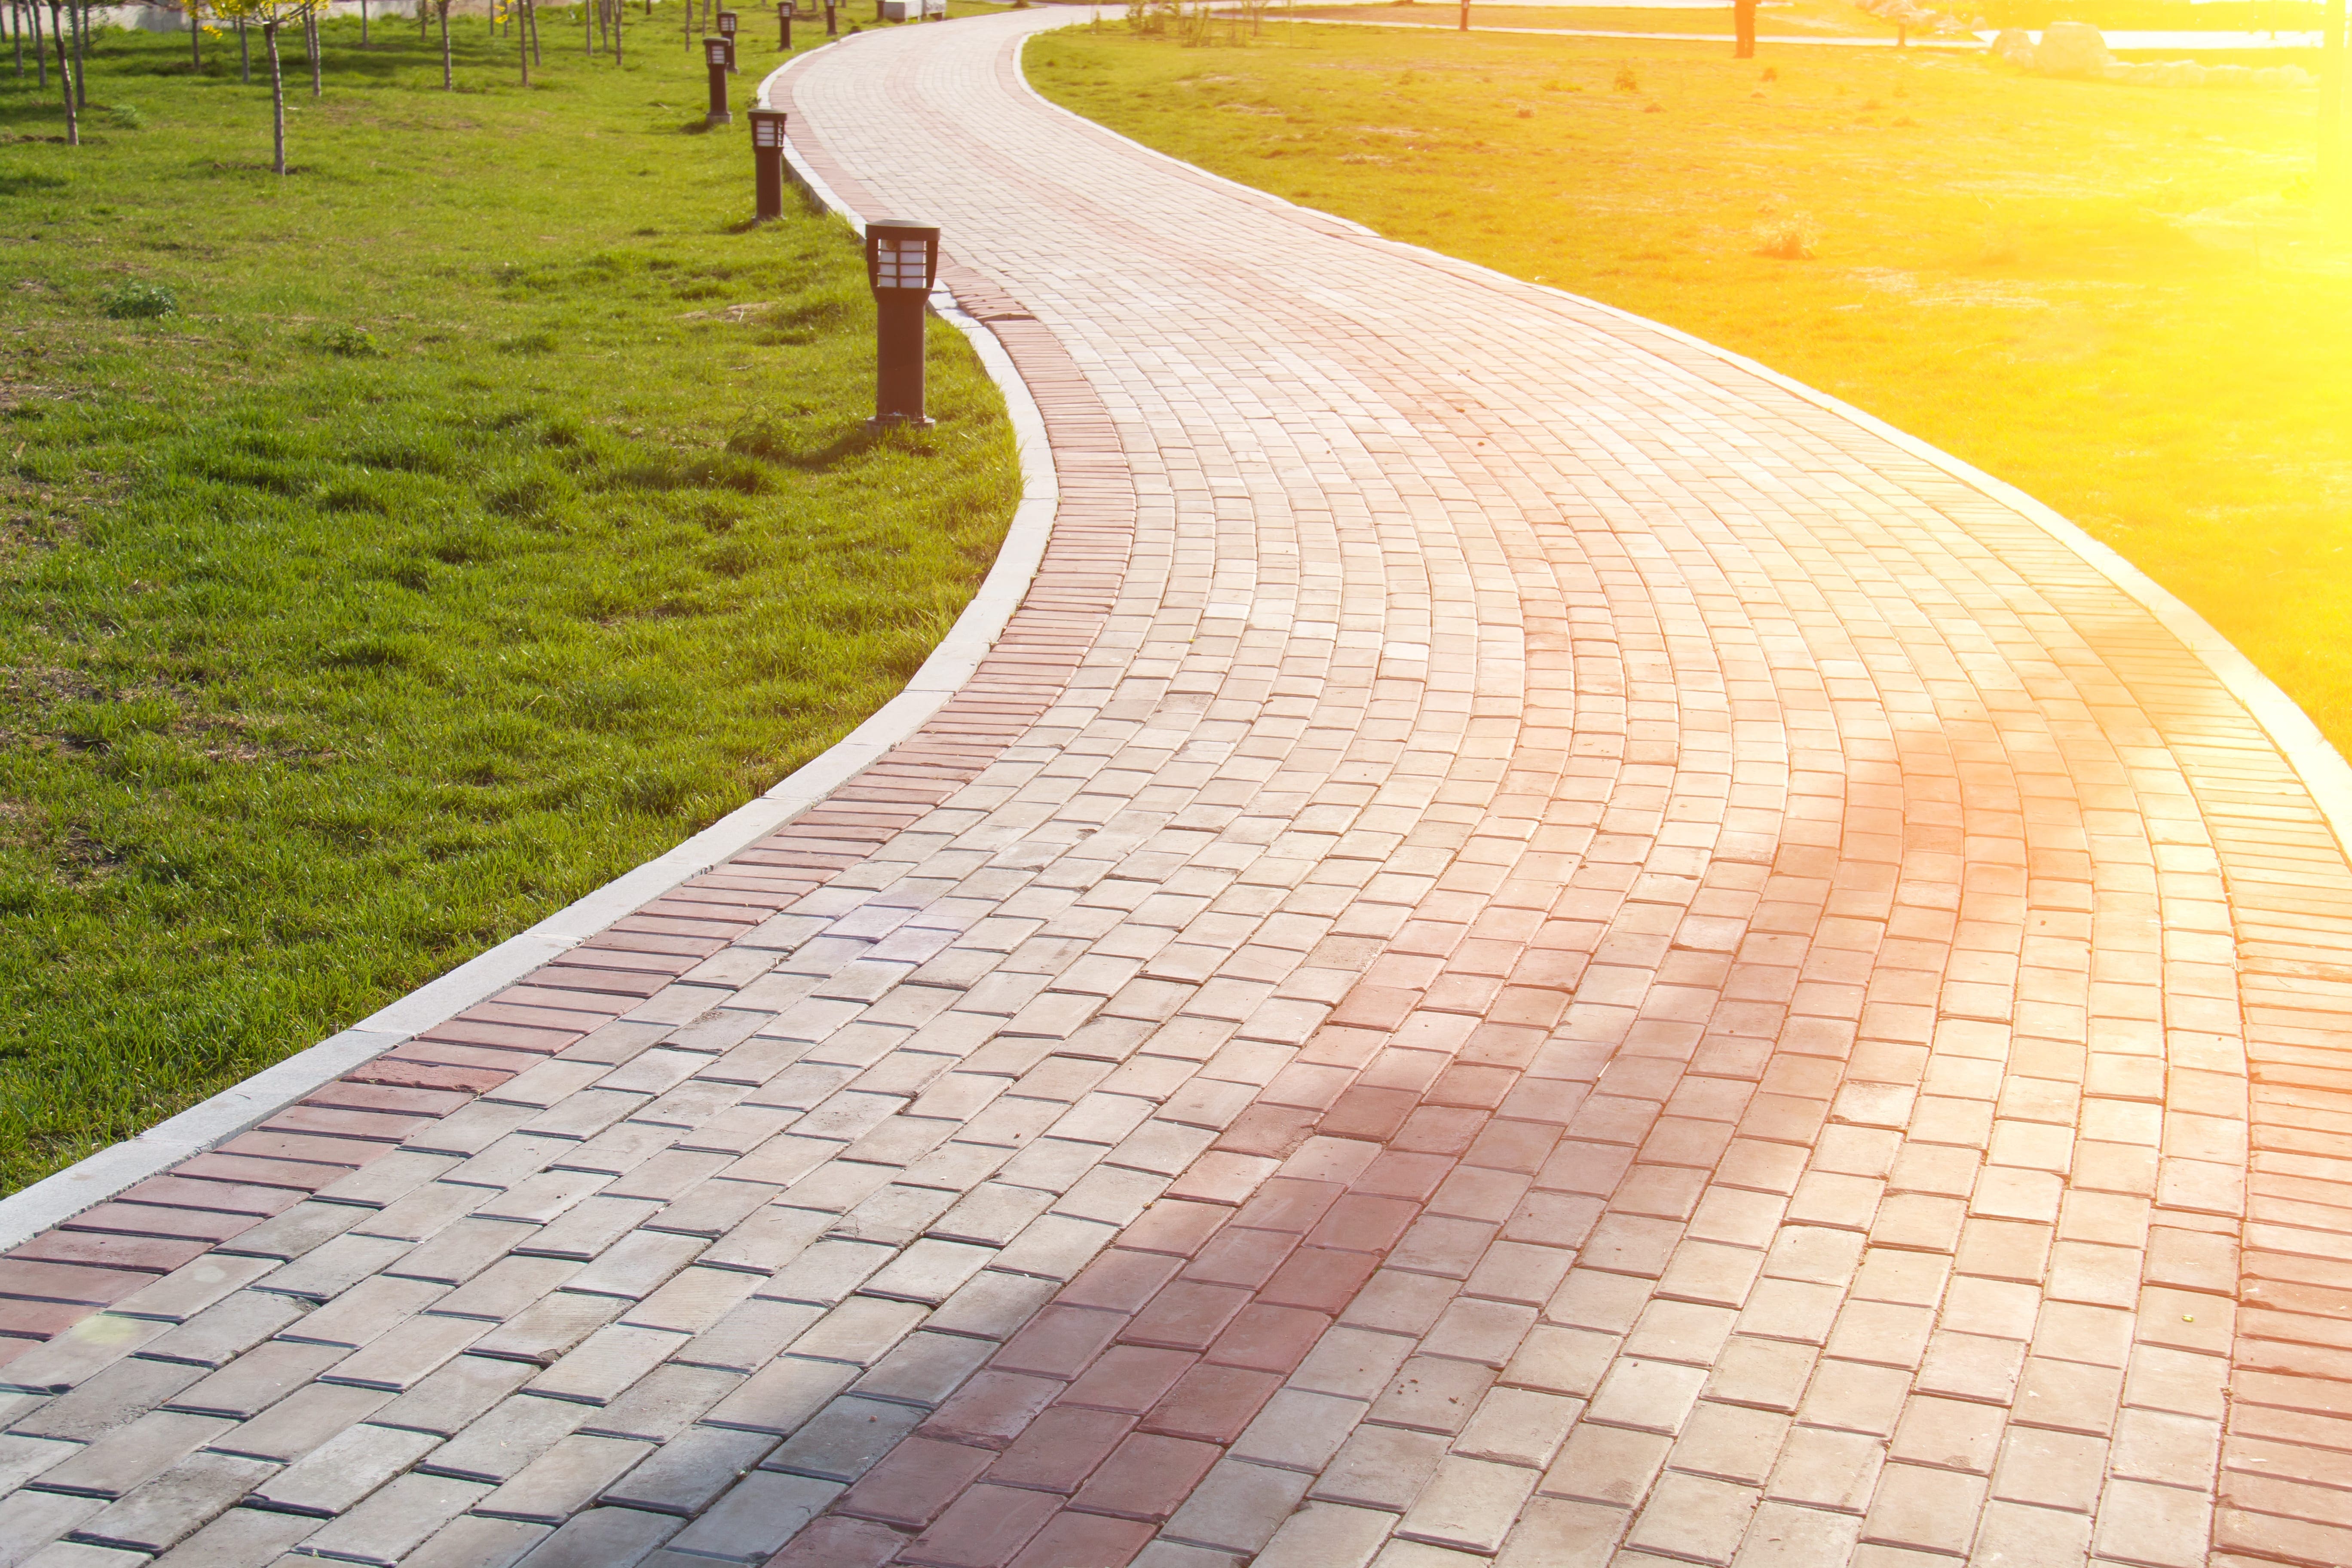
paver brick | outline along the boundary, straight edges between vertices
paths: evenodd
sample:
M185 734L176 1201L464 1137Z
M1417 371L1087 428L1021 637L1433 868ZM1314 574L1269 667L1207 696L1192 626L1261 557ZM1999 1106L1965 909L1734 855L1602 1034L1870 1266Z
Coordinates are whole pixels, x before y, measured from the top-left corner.
M331 1428L372 1420L422 1463L299 1542L304 1561L813 1562L1233 1568L1239 1560L1437 1564L2040 1561L2340 1560L2324 1464L2352 1410L2343 1325L2280 1287L2341 1295L2336 982L2352 888L2326 823L2249 712L2163 626L2003 498L1845 414L1646 325L1147 160L1018 91L1011 49L1035 10L812 53L774 87L802 153L851 205L940 213L954 237L946 276L1032 386L1061 493L1043 570L975 675L925 729L782 829L362 1071L0 1265L0 1347L37 1386L8 1408L25 1444L152 1442L188 1401L248 1416L214 1456L341 1499L373 1475ZM24 1347L115 1300L188 1324L121 1349ZM42 1551L89 1500L24 1489L0 1499ZM289 1545L236 1508L191 1537L259 1561ZM1158 280L1068 270L1066 255L1107 247ZM523 1405L547 1428L494 1463L485 1444ZM972 1456L909 1490L899 1470L944 1453Z
M273 1474L278 1468L271 1462L231 1455L200 1452L185 1458L79 1524L76 1539L130 1552L160 1552L190 1535L246 1496L255 1485Z

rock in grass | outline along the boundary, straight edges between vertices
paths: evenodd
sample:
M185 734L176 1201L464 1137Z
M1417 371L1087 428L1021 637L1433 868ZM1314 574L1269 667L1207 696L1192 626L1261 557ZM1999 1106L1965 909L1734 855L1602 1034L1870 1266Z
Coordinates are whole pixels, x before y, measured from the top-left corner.
M2034 54L2034 68L2042 75L2082 78L2099 78L2112 59L2100 32L2095 27L2078 22L2053 22L2045 29Z

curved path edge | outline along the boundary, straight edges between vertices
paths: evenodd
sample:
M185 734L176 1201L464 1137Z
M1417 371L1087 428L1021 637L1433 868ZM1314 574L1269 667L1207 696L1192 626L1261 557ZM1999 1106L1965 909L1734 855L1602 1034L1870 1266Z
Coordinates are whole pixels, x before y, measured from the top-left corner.
M1383 236L1370 225L1283 197L1184 161L1070 110L1036 90L1023 69L1017 79L1038 102L1157 160L1277 207L1338 225L1350 233L1381 241L1468 279L1550 293L1740 369L1827 412L1833 413L2019 512L2068 548L2155 617L2212 672L2273 740L2309 790L2340 847L2352 855L2352 765L2297 703L2249 658L2189 605L2063 514L2029 493L1840 398L1726 347L1622 308L1544 283L1532 282L1438 250ZM1635 351L1647 352L1636 336L1619 340ZM1330 25L1383 26L1332 20Z
M640 865L321 1042L272 1065L125 1142L116 1143L0 1200L0 1252L5 1252L196 1154L240 1135L333 1081L491 997L646 904L744 850L810 810L920 729L968 683L1011 619L1043 562L1060 489L1043 417L1010 353L987 326L961 310L944 286L933 296L933 310L963 333L1003 397L1016 440L1022 496L992 569L947 634L903 689L847 734L763 793L656 858Z

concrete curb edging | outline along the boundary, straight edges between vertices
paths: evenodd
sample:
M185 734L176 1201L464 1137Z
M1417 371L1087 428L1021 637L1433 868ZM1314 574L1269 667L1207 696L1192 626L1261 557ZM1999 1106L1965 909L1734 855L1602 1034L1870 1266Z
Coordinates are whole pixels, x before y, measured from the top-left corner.
M1020 605L1043 561L1059 498L1058 479L1041 412L1009 353L987 327L962 310L943 287L932 295L932 309L963 333L1004 399L1015 442L1023 491L992 567L947 634L903 689L849 733L762 794L677 845L321 1042L269 1067L176 1115L0 1200L0 1251L10 1249L134 1185L248 1130L321 1087L516 983L545 963L791 822L916 732L970 681ZM809 169L793 170L832 210L862 226ZM763 102L773 73L761 83L757 101Z
M1550 294L1699 351L1851 422L2022 515L2065 546L2148 613L2199 659L2268 733L2306 787L2341 849L2352 857L2352 767L2297 703L2188 604L2049 505L1878 417L1739 353L1648 318L1550 285L1530 282L1429 247L1382 237L1373 228L1197 167L1085 118L1045 97L1028 80L1018 51L1013 65L1022 88L1052 110L1159 159L1275 205L1342 226L1349 234L1405 251L1497 290L1533 289Z

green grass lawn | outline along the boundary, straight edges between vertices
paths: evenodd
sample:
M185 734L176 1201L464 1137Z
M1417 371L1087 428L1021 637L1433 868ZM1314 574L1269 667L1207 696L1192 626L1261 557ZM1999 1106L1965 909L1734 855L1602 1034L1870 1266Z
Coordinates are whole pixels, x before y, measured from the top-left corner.
M1473 27L1491 27L1683 33L1730 37L1734 27L1733 6L1652 8L1637 6L1537 6L1476 3L1472 5ZM1898 29L1842 0L1767 0L1758 9L1759 34L1844 36L1894 38ZM1457 26L1459 11L1454 0L1392 0L1387 6L1303 6L1269 13L1286 19L1327 17L1363 22L1391 22L1427 26Z
M871 438L871 308L854 240L841 225L804 216L754 229L746 124L702 134L703 70L667 5L632 20L625 68L583 60L577 11L548 9L532 90L518 88L513 41L457 17L457 92L441 91L439 50L404 19L326 27L326 97L311 101L299 37L289 37L292 176L270 176L268 89L238 84L234 37L212 41L204 76L191 77L185 36L105 34L90 68L85 146L62 146L56 99L6 76L0 84L0 1184L19 1185L321 1037L677 841L805 762L894 693L950 622L991 563L1019 488L1002 404L957 333L933 329L934 432ZM738 107L774 61L772 19L751 15ZM178 308L157 318L110 316L162 289Z
M2306 196L2315 92L2151 88L2036 79L1975 58L1790 47L1736 62L1726 47L1269 25L1255 44L1190 47L1108 27L1040 36L1025 56L1032 79L1055 100L1176 156L1412 241L1625 308L1701 335L1846 399L2035 494L2115 547L2199 609L2303 704L2341 749L2352 740L2352 245L2318 226ZM1816 235L1810 260L1759 255L1761 239L1791 227Z

